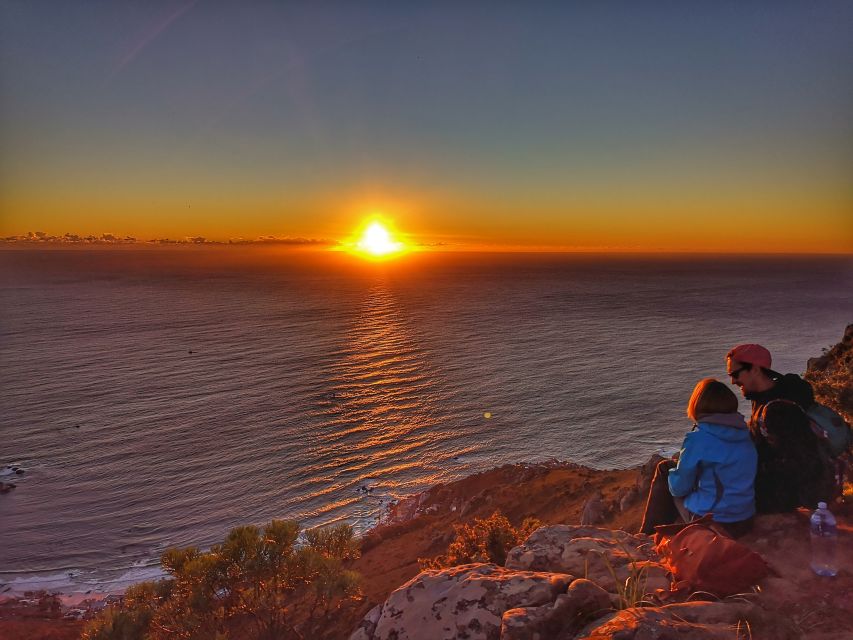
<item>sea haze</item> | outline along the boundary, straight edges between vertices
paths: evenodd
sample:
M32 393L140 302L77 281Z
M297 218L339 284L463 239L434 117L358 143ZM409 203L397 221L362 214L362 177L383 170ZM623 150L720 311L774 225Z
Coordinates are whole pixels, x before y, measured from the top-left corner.
M225 248L163 250L9 250L0 252L2 394L0 402L0 479L19 485L0 499L0 582L17 591L32 587L111 590L155 573L159 555L168 545L209 547L236 525L294 517L307 526L346 521L364 532L394 498L504 463L558 458L607 469L639 464L655 451L676 449L690 425L683 412L693 385L704 376L724 378L724 352L735 343L758 341L772 350L777 370L803 372L806 360L837 340L853 317L853 263L850 258L617 257L549 254L417 254L390 263L366 263L340 253Z

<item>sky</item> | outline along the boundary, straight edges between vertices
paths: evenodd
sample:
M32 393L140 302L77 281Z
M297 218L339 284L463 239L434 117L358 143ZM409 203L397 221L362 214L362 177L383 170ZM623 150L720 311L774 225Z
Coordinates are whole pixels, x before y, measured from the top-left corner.
M462 248L490 247L569 250L853 253L853 2L700 2L316 2L184 0L0 1L0 237L42 232L169 238L251 239L261 236L341 241L370 214L381 213L411 242Z

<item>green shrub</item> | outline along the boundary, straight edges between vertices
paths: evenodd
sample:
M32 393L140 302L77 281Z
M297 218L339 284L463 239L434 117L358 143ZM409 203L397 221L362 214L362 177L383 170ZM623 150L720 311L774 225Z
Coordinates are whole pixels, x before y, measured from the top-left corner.
M90 640L134 640L138 638L145 638L155 611L161 602L169 597L169 593L173 584L172 580L163 580L156 582L145 582L134 585L127 589L121 607L107 607L96 619L89 623L84 631L83 638Z
M515 528L505 516L497 511L485 519L475 518L471 524L453 524L456 537L450 545L446 553L431 559L419 559L420 567L426 569L437 569L471 563L490 562L503 566L508 552L514 547L520 544L536 529L542 524L534 518L526 518L519 527Z
M108 608L84 628L82 640L221 640L229 637L263 640L314 637L336 607L358 594L358 574L345 569L343 562L358 557L358 544L349 525L306 531L304 544L298 542L300 530L297 523L290 521L273 521L263 529L252 526L238 527L230 532L224 542L204 553L193 547L182 549L170 548L162 555L161 564L170 577L159 581L143 583L128 589L121 606Z

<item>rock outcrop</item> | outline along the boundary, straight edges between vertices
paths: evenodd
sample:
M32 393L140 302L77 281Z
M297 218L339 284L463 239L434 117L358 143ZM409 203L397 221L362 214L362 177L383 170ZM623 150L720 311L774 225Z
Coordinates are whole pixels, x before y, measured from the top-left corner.
M607 592L590 580L580 578L572 581L566 593L558 594L554 602L544 606L519 608L506 611L503 616L500 636L501 640L540 640L544 638L553 638L571 633L587 619L597 617L610 609L610 597Z
M426 570L393 592L378 611L374 608L352 636L350 640L412 640L419 638L434 640L452 640L456 638L466 638L470 640L499 639L504 612L524 607L536 607L554 602L559 594L564 594L574 578L567 574L524 571L513 571L491 564L469 564L442 570Z
M670 581L665 568L654 550L651 537L641 534L633 535L624 531L593 527L566 525L554 525L540 528L531 534L524 544L511 550L507 556L506 567L517 570L556 571L588 578L612 593L617 593L617 582L620 586L631 575L642 574L648 590L669 589Z
M647 536L596 527L558 525L539 528L520 546L511 551L504 568L491 564L472 564L420 573L368 613L349 640L568 640L576 638L634 640L717 640L741 638L771 638L785 640L802 637L800 631L791 623L743 597L716 602L685 602L659 606L648 606L650 599L669 594L670 577ZM642 588L629 599L624 586L640 576Z

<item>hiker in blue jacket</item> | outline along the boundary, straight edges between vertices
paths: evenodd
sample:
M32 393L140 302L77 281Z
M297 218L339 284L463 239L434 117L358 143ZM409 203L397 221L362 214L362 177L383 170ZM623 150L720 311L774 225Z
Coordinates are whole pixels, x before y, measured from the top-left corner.
M738 402L733 392L724 384L710 377L699 382L694 389L687 407L687 415L695 422L694 429L686 435L680 453L676 459L661 461L656 470L646 506L641 532L652 534L655 526L680 521L688 522L700 516L710 513L717 524L736 538L751 529L755 512L754 482L757 468L757 454L745 420L737 410Z

